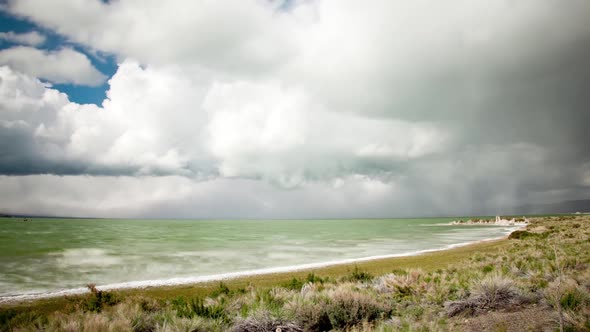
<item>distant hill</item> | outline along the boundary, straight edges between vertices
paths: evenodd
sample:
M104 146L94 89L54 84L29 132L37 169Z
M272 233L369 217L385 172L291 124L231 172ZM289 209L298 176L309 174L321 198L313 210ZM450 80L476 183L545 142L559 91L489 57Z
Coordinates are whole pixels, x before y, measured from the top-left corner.
M98 218L86 217L74 217L54 216L38 215L20 214L0 213L0 218L26 218L30 219L35 218L43 218L64 219L96 219Z
M583 213L585 212L590 213L590 199L584 199L582 200L573 200L565 201L557 203L543 204L532 204L522 205L515 208L514 214L562 214L579 212Z

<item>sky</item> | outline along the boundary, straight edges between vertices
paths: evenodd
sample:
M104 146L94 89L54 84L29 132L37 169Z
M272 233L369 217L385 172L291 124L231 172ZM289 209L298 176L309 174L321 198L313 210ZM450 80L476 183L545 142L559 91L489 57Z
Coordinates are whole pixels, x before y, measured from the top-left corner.
M145 0L1 0L0 5L0 213L121 218L364 218L499 214L512 213L516 206L590 198L590 2L586 0L412 1L386 0L227 0L167 1Z

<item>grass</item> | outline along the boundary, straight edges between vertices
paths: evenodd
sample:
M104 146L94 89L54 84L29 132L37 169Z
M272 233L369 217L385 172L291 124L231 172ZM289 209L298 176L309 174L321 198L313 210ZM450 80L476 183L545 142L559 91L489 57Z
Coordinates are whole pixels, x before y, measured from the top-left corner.
M39 300L31 303L4 304L0 309L0 331L30 330L63 331L274 331L278 328L282 331L446 331L475 330L489 328L497 330L538 330L542 328L582 331L590 329L590 216L568 216L535 218L527 228L509 239L479 243L473 245L415 256L384 259L296 272L263 275L201 284L105 292L89 286L90 292L83 296Z

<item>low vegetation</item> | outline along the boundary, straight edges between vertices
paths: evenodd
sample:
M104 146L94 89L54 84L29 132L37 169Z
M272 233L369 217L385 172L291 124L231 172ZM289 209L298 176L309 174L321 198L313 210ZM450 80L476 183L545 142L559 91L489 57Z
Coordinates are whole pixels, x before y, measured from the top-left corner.
M214 284L205 291L166 290L159 293L154 291L104 292L89 284L89 292L86 296L61 299L60 306L27 304L0 307L0 331L229 331L240 332L277 331L288 332L311 331L525 331L529 330L590 331L590 216L564 216L559 217L531 218L526 230L515 232L508 239L494 244L462 248L447 252L342 267L289 274L262 283L257 279Z

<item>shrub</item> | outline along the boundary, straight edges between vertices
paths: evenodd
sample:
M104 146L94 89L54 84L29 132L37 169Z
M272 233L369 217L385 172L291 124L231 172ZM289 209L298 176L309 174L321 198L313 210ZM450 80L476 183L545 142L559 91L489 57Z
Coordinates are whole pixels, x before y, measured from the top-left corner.
M566 291L564 295L561 298L560 303L563 309L568 310L576 310L580 308L584 304L585 300L584 294L577 289Z
M576 311L586 304L590 303L590 297L583 287L580 287L575 280L565 277L559 277L552 281L544 291L544 295L547 302L554 308L558 310L560 306L562 310Z
M155 332L157 329L157 323L155 319L151 316L144 315L140 315L140 316L135 317L132 321L133 332Z
M558 278L550 284L548 288L545 291L545 297L549 304L556 308L559 300L559 305L565 310L574 311L578 311L582 308L590 303L590 296L583 286L579 286L575 280L567 278L562 279Z
M143 297L138 299L139 304L142 311L152 313L156 312L162 309L160 302L150 298L143 298Z
M316 292L318 288L316 286L314 283L309 282L305 284L304 284L300 292L301 295L305 296L308 294L312 294Z
M354 270L345 278L345 280L350 281L355 281L366 282L370 281L374 278L373 277L370 273L363 271L358 268L358 266L355 266Z
M417 305L412 304L405 308L404 312L408 315L412 317L414 319L419 319L423 316L424 312L425 311L423 306Z
M289 282L283 284L282 286L285 288L292 290L300 290L304 284L304 283L301 279L293 277Z
M444 303L447 311L447 315L450 317L463 313L463 314L472 315L482 310L495 309L506 307L515 302L519 298L519 293L514 286L513 281L504 277L497 275L491 275L477 282L472 286L471 295L466 299Z
M332 326L336 328L348 328L358 324L364 321L370 322L374 321L391 312L391 309L378 302L375 297L363 293L339 289L332 293L326 307L326 311Z
M478 302L470 298L454 301L449 301L444 304L448 317L453 317L460 314L469 315L474 315L478 307Z
M483 273L488 273L493 271L494 269L495 268L491 265L487 265L482 268Z
M33 311L24 311L20 312L12 309L6 311L0 312L0 331L10 331L19 330L15 327L28 326L32 329L37 330L42 330L42 326L48 323L48 318L44 315L39 314Z
M427 282L435 280L431 277L427 277L423 278L423 271L414 269L404 272L404 275L388 274L380 277L374 280L372 287L381 293L391 293L395 298L402 299L415 295L426 290ZM436 277L439 282L440 282L440 277Z
M506 304L517 295L517 293L512 280L496 275L487 277L476 284L473 294L482 303L484 308L494 308Z
M211 297L216 297L223 294L228 295L231 293L231 292L228 286L222 282L220 282L217 289L216 289L211 293Z
M277 292L272 289L262 289L256 293L256 297L255 298L257 303L264 304L269 310L279 310L284 304L284 299L280 296L276 296Z
M9 309L7 310L0 310L0 331L3 331L8 330L9 324L12 319L19 314L18 313L17 311L13 309Z
M528 238L535 237L535 235L534 233L522 230L517 230L510 233L510 234L508 238L511 239L515 239L520 240Z
M217 305L206 306L201 298L193 298L187 301L182 297L178 297L172 301L172 307L176 312L178 317L191 318L196 316L213 319L222 319L226 321L227 317L223 306L216 304Z
M333 329L331 322L326 309L326 302L323 300L319 300L311 303L304 303L299 305L295 310L294 314L298 323L302 326L305 331L329 331Z
M90 291L90 295L85 299L83 301L81 305L84 311L99 312L106 306L112 306L120 302L120 301L114 294L110 292L97 290L95 284L88 284L87 287Z
M314 283L318 282L322 284L328 280L325 279L317 276L312 272L307 275L306 280L307 282Z
M319 283L323 284L326 280L322 278L317 276L312 272L307 275L307 276L304 280L297 278L292 278L289 282L282 284L282 287L292 290L300 290L307 283Z

